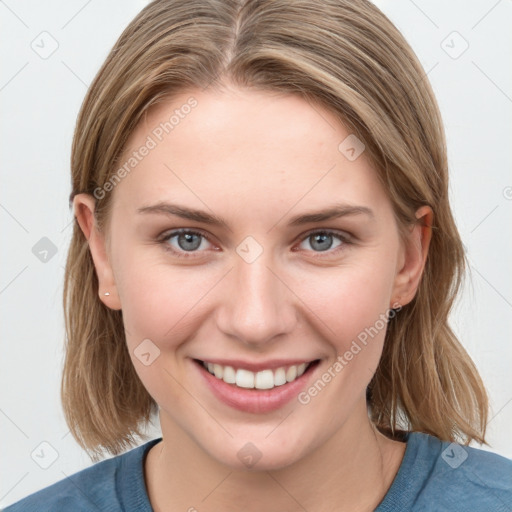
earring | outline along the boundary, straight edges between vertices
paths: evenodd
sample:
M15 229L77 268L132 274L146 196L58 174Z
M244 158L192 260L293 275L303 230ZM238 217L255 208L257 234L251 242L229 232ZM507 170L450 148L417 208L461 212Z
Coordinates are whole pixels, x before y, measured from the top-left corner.
M111 294L109 292L105 292L104 294L105 296L109 296Z

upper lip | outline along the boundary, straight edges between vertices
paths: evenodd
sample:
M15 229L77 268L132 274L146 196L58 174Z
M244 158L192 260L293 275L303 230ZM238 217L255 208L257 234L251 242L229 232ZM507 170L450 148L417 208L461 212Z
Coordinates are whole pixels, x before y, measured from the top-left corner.
M245 369L254 372L256 372L267 369L276 369L282 367L287 367L293 365L299 365L303 363L307 364L316 361L318 359L277 359L259 362L253 362L236 359L237 360L219 359L215 358L211 359L197 359L200 361L208 363L217 364L224 366L230 366L237 369Z

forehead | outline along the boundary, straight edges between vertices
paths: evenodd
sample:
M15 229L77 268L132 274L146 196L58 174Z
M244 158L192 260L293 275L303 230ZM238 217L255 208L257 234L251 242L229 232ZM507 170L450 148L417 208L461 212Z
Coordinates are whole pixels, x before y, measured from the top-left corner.
M126 177L114 190L119 200L131 204L134 211L143 202L179 197L188 200L198 207L209 201L217 206L231 206L225 202L230 200L234 209L251 204L252 208L276 208L280 211L304 199L308 204L321 204L327 195L333 199L371 203L382 199L384 192L364 152L357 159L349 159L344 151L347 141L354 137L333 113L296 95L245 89L230 89L226 91L191 89L152 107L131 135L121 159L123 163L135 159L134 152L140 153Z

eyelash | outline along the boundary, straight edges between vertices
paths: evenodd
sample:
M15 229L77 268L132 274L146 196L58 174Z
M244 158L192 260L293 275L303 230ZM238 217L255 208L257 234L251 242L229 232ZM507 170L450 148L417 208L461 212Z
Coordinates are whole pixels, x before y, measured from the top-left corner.
M175 237L185 233L189 234L198 235L211 243L213 243L205 233L191 229L183 228L169 232L158 239L158 242L162 244L165 250L170 252L174 255L181 258L195 258L195 256L191 255L198 251L179 251L171 247L167 242ZM336 231L318 229L307 232L300 240L300 243L316 234L332 235L340 240L343 243L333 250L320 251L314 252L319 256L313 256L316 258L323 258L322 253L325 253L331 255L336 254L352 243L348 235L343 235Z

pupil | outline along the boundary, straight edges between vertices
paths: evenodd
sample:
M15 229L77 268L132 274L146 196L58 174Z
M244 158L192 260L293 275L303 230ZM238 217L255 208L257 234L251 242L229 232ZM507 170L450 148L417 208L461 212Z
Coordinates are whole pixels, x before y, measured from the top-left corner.
M189 233L180 234L178 238L178 242L181 249L186 250L193 250L198 248L200 244L199 236L195 234ZM195 244L192 240L195 236L196 238ZM185 243L182 243L183 240L185 240Z
M312 244L312 247L322 251L326 250L330 248L332 244L332 240L330 241L331 243L325 244L327 238L328 239L332 239L332 235L326 234L317 234L312 236L314 241ZM315 248L315 243L316 245L318 239L320 239L320 245L316 247Z

